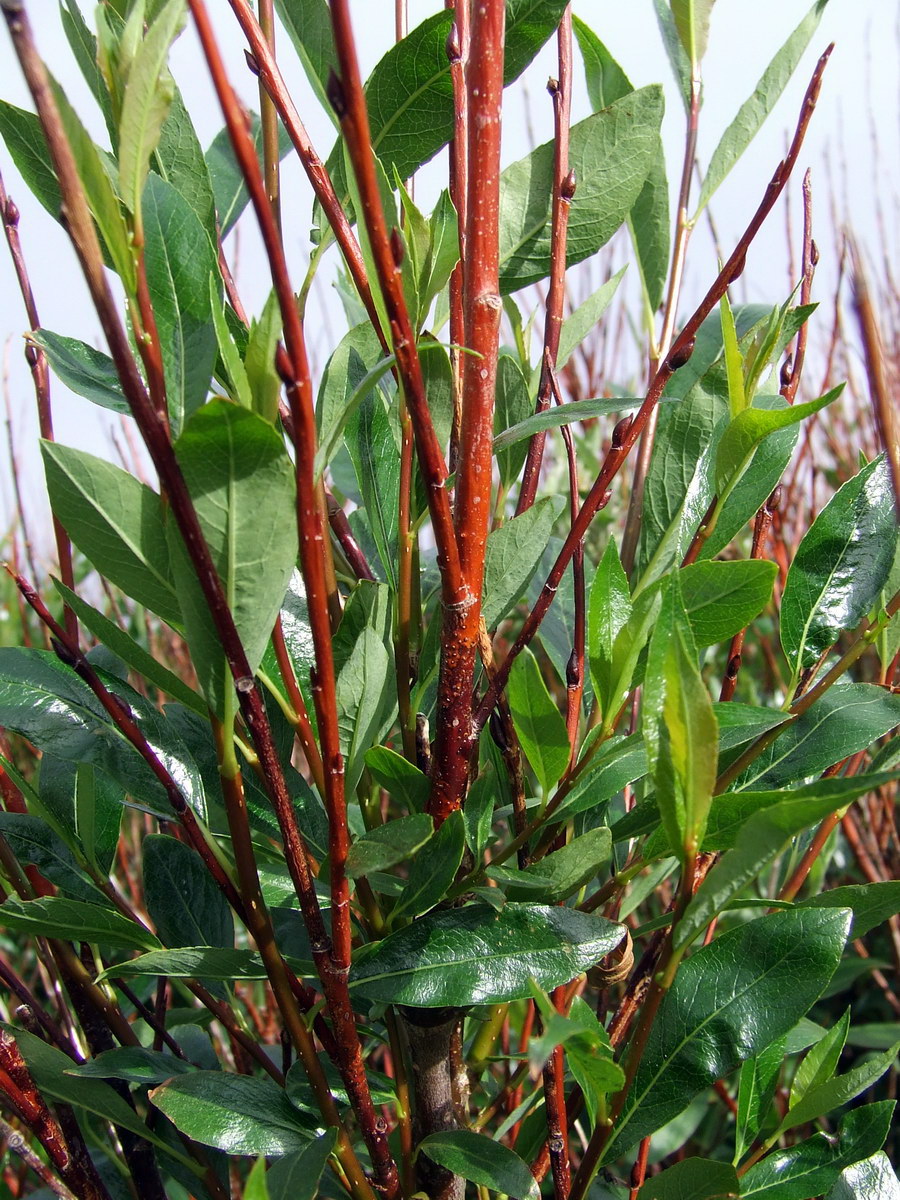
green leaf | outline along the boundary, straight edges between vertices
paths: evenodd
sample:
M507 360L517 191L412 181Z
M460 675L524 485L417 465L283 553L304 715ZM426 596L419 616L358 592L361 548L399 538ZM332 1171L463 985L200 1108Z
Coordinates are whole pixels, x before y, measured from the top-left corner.
M594 112L603 109L632 92L634 88L624 71L595 33L574 13L572 19L574 33L582 56L588 96Z
M679 572L684 606L695 644L700 648L720 643L747 626L769 603L777 573L777 564L762 560L750 559L731 561L709 561L690 564Z
M270 1200L270 1194L268 1190L266 1160L262 1155L254 1165L247 1179L244 1189L244 1200Z
M13 1034L35 1084L46 1099L72 1105L78 1110L86 1110L131 1132L169 1153L181 1158L155 1135L150 1130L128 1102L107 1084L98 1079L76 1078L69 1073L75 1065L69 1056L35 1036L22 1030L6 1027Z
M231 949L234 944L234 922L229 904L195 851L179 840L162 835L147 835L141 843L145 905L163 943L170 948L204 945Z
M356 878L387 869L409 858L429 841L434 831L433 819L423 812L392 820L370 830L351 844L347 857L346 869L349 878Z
M573 312L562 324L556 367L557 371L561 371L580 344L596 328L614 296L627 267L623 267L606 281Z
M191 1064L170 1053L163 1053L140 1047L115 1047L99 1054L78 1066L72 1065L67 1070L66 1074L80 1078L122 1080L130 1084L154 1087L176 1075L187 1074L195 1069Z
M798 719L791 723L739 778L733 786L735 790L776 789L819 774L830 766L869 746L900 723L900 696L894 696L873 684L844 684L832 687Z
M330 70L339 75L339 67L333 40L330 16L326 0L276 0L276 9L297 53L309 81L324 111L333 116L333 108L327 97L326 88Z
M627 220L639 267L647 309L655 313L661 305L668 274L670 250L670 232L669 191L663 142L659 137L646 180Z
M737 1101L735 1163L739 1162L756 1138L772 1106L777 1085L786 1052L786 1035L777 1039L753 1058L745 1061L740 1070Z
M611 676L615 639L630 619L633 609L628 580L621 563L615 538L610 538L595 574L590 594L588 625L588 645L590 668L595 690L602 711L605 715L611 706L611 692L614 681Z
M792 1082L789 1100L789 1108L793 1108L807 1093L835 1075L850 1026L850 1009L848 1008L841 1019L810 1049L798 1066Z
M282 382L275 365L276 353L282 330L282 318L277 294L273 288L265 305L260 319L251 322L244 362L245 373L252 399L251 408L270 423L275 424L277 420Z
M216 279L216 290L220 292L218 263L207 233L191 206L171 184L152 172L143 190L143 208L147 284L154 312L163 362L169 416L173 438L178 438L190 417L205 402L216 361L217 341L210 299L210 278Z
M173 93L168 115L162 126L152 165L154 170L172 185L188 203L197 216L215 249L216 243L216 222L215 199L208 167L191 118L176 86Z
M49 823L36 815L2 811L0 815L0 835L5 838L20 864L33 864L41 873L64 893L73 898L104 905L106 900L103 894L79 867L65 842L55 834Z
M403 804L413 812L423 812L430 790L430 783L427 776L417 767L395 751L385 746L374 746L365 753L365 764L375 781L388 791L395 800Z
M646 774L647 766L646 754L639 734L635 734L625 738L611 739L604 748L595 755L588 766L578 777L575 783L562 802L549 819L550 825L587 810L596 809L621 791L627 784L632 783Z
M577 203L573 204L568 226L567 264L571 266L593 255L610 239L629 214L647 178L657 148L662 110L662 90L654 86L635 92L571 127L569 162L578 179ZM550 206L554 143L548 142L502 172L500 187L500 290L506 294L547 277L550 267Z
M865 1160L845 1169L824 1200L900 1200L900 1183L886 1154L880 1152Z
M536 659L527 647L514 661L507 685L507 694L514 727L524 752L537 777L543 796L547 796L565 771L570 755L569 741L565 722L547 688Z
M849 929L850 913L837 910L821 913L818 920L808 921L809 910L792 910L765 916L721 935L682 963L660 1007L614 1136L605 1152L604 1161L613 1160L682 1111L693 1097L790 1030L822 993L838 964Z
M167 1116L180 1131L192 1139L234 1155L283 1155L302 1149L316 1133L316 1121L300 1112L288 1099L283 1090L268 1078L236 1075L220 1071L196 1071L176 1078L148 1093L150 1101Z
M789 1130L812 1121L848 1103L874 1084L894 1064L900 1051L899 1041L883 1053L870 1058L844 1074L827 1079L811 1086L796 1103L792 1103L778 1130L779 1135Z
M27 738L46 755L52 755L72 763L91 763L121 784L135 797L169 812L169 806L164 790L135 748L125 738L86 684L50 652L7 648L0 650L0 725ZM178 782L184 798L199 816L205 820L206 808L202 779L190 752L173 727L152 704L123 682L102 675L103 684L126 702L159 758Z
M494 437L494 451L498 454L538 433L582 421L592 420L600 416L615 415L638 408L641 401L630 398L617 398L613 400L605 399L587 399L560 405L539 413L533 413ZM502 355L499 362L505 362L510 356Z
M160 496L133 476L101 458L52 442L42 442L41 447L51 505L70 537L100 573L138 603L144 605L171 624L181 624L180 606L171 572Z
M318 1193L319 1183L335 1144L338 1131L334 1129L329 1129L313 1141L302 1151L282 1157L272 1164L267 1176L270 1200L314 1200Z
M60 897L39 897L33 900L23 901L10 897L0 907L0 926L24 932L36 937L52 937L77 941L100 942L104 944L144 949L158 947L160 943L149 931L111 907Z
M748 1170L741 1180L741 1197L756 1200L807 1200L811 1196L818 1196L835 1182L845 1168L868 1158L881 1148L890 1129L894 1102L884 1101L855 1109L845 1114L837 1127L836 1134L819 1133L789 1148L772 1152Z
M543 498L524 513L507 522L488 536L484 572L482 614L487 628L492 631L522 597L537 569L554 525L566 504L565 497L557 495Z
M42 329L30 334L30 339L45 351L51 368L65 386L75 393L102 407L123 414L130 414L130 408L122 392L117 372L111 358L83 342Z
M208 717L208 710L201 697L146 650L118 625L83 600L58 580L54 579L54 586L66 604L72 608L81 623L128 666L161 691L190 708L204 718Z
M783 408L769 408L751 407L746 409L731 421L722 436L716 452L716 485L720 494L734 485L746 469L758 444L773 432L797 423L819 411L834 401L842 393L844 385L840 384L816 400Z
M562 984L597 962L618 945L624 935L622 927L606 920L561 907L508 904L498 912L488 905L476 904L429 914L357 954L351 973L351 990L369 1000L421 1007L466 1006L473 1004L492 1004L529 996L532 980L546 990Z
M419 916L438 904L454 882L462 860L465 847L465 821L461 810L455 810L442 824L435 834L416 854L410 867L407 882L391 914L391 920L394 924L401 916L411 918Z
M670 5L666 0L654 0L654 4L657 20L665 49L686 110L690 109L691 85L691 65L689 56L685 51L679 37Z
M512 433L530 418L534 407L523 372L518 362L511 354L501 353L498 359L494 414L494 441L493 446L502 485L508 489L520 475L529 448L523 443L527 434L518 439Z
M87 760L68 761L44 753L41 760L39 778L40 800L29 799L30 808L50 825L88 866L102 877L110 872L117 848L125 801L125 787L120 780L96 768ZM72 893L75 898L95 900L95 895ZM131 786L136 794L141 786L136 784ZM127 769L124 760L120 770Z
M248 203L249 198L243 176L235 158L227 128L223 128L216 136L207 151L205 157L213 191L216 211L222 240L230 232ZM261 168L263 155L261 122L257 114L253 113L250 117L250 127ZM289 136L279 123L279 158L283 159L292 146Z
M676 574L672 576L664 595L659 617L650 640L645 684L643 730L650 772L656 786L656 798L672 850L680 857L692 854L702 844L716 779L716 755L718 744L718 729L712 703L699 670Z
M246 370L227 319L226 312L219 300L216 280L210 276L210 302L219 356L222 366L217 368L217 374L224 369L224 381L228 396L248 408L253 409L253 398Z
M711 13L715 0L671 0L671 6L675 27L682 45L696 72L707 50Z
M156 950L108 967L98 977L98 982L107 979L152 977L181 978L226 981L253 981L267 978L266 971L259 954L248 950L205 947L186 947L174 950Z
M720 300L720 314L722 326L724 357L727 379L730 414L733 419L747 407L747 398L745 394L744 375L744 363L739 346L733 312L726 292Z
M809 12L775 55L765 70L751 96L743 104L714 151L702 183L696 212L692 220L696 219L735 164L753 140L786 86L818 25L827 0L816 0Z
M318 448L315 467L319 473L329 464L340 447L347 423L359 404L363 402L392 364L392 360L385 359L372 324L368 321L350 329L339 342L325 367L317 398Z
M126 83L119 126L119 177L122 200L135 219L135 229L141 230L141 200L150 165L150 159L156 147L174 95L174 85L166 65L171 44L183 27L185 18L185 0L170 0L149 27L139 43Z
M584 832L569 844L549 854L520 871L502 867L488 868L487 874L500 883L510 900L538 900L547 904L560 904L585 886L598 872L601 866L610 860L612 844L609 829L604 826Z
M56 221L61 217L61 196L58 182L40 122L36 115L0 99L0 132L15 166L32 193Z
M91 32L75 0L60 0L59 11L61 23L70 47L85 80L91 92L101 109L111 138L115 141L117 134L109 93L102 74L98 66L98 53L97 40Z
M632 686L639 658L650 637L658 619L662 597L660 588L645 589L636 597L631 614L617 634L613 643L612 654L608 668L604 667L591 676L597 678L605 732L610 732L619 709L624 702Z
M725 1200L738 1194L739 1182L734 1167L729 1164L703 1158L689 1158L668 1168L643 1185L637 1195L637 1200Z
M258 668L287 589L297 552L293 468L279 433L261 417L225 400L213 400L194 414L174 448L252 671ZM172 520L168 530L189 645L202 690L212 710L222 716L226 686L231 687L223 653L205 599L179 533Z
M862 938L875 927L900 911L900 881L883 881L864 885L850 885L829 890L800 901L801 906L834 907L845 907L853 910L853 937Z
M833 495L803 537L788 572L781 605L781 641L786 655L796 673L816 662L844 631L853 629L876 602L891 569L897 545L897 523L889 471L882 456L866 466Z
M523 1197L527 1200L539 1200L539 1189L527 1163L513 1151L487 1135L468 1130L454 1130L429 1135L419 1143L418 1152L426 1154L433 1162L451 1172L502 1195Z
M400 456L399 447L390 419L380 395L369 392L348 421L346 443L352 460L366 513L381 561L386 581L396 589L396 565L398 552Z
M480 859L490 839L494 808L499 790L494 772L493 770L479 776L471 786L463 809L466 843L476 859Z
M392 662L382 639L372 626L367 625L357 640L348 659L339 672L336 686L337 712L342 752L345 758L345 787L351 796L362 774L367 751L379 742L392 722L396 711L396 695L391 674Z

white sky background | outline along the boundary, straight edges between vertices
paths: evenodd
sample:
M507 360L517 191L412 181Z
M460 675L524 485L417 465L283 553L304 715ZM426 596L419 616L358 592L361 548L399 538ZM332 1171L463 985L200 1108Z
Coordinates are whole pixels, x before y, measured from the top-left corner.
M900 187L900 80L900 7L895 0L831 0L797 73L755 142L714 198L712 208L725 254L760 200L765 185L782 154L816 58L830 41L837 43L789 198L796 243L800 228L800 180L807 165L813 169L816 234L822 257L818 293L826 299L837 269L832 213L842 222L849 218L871 254L896 252ZM706 61L698 155L706 165L721 134L754 87L767 62L809 8L810 0L717 0ZM67 236L31 197L0 142L0 162L7 188L21 210L20 232L43 325L105 349ZM660 40L651 0L574 0L573 9L603 39L636 86L662 81L668 102L663 134L669 157L670 188L677 187L685 115ZM33 391L19 340L26 323L4 239L0 238L0 349L29 526L39 555L50 553L46 502L36 448L37 429ZM544 85L556 69L553 40L506 95L503 163L515 161L531 149L526 112L537 144L552 137L552 111ZM28 6L42 53L97 139L103 144L103 123L69 53L52 0L32 0ZM222 125L222 118L190 25L174 48L172 68L205 148ZM785 247L786 211L783 197L748 258L746 297L774 304L788 292ZM108 429L118 421L52 381L56 440L108 456L113 453ZM305 270L312 194L298 164L288 159L283 176L285 238L297 286ZM259 245L249 214L226 245L248 309L258 312L269 288ZM393 0L354 0L364 76L393 42ZM314 100L286 36L281 36L281 63L314 144L324 160L333 142L333 126ZM308 335L317 372L343 331L342 313L324 278L309 309ZM244 65L240 33L224 0L208 0L236 84L248 106L258 107L254 81ZM682 308L688 312L713 278L716 263L709 238L696 238ZM0 28L0 95L16 104L31 108L6 32ZM0 443L0 543L16 518L6 437ZM426 212L446 180L446 154L441 154L417 179L417 201ZM589 113L576 46L572 122ZM410 0L410 28L437 9L441 0ZM315 300L320 304L321 328L316 327Z

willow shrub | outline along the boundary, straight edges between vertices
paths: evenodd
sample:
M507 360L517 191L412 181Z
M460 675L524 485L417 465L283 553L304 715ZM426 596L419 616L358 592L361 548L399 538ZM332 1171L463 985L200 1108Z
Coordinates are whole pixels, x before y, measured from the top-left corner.
M48 648L5 648L0 655L0 723L13 738L3 759L0 1079L11 1194L99 1199L462 1196L467 1188L522 1198L896 1197L897 1184L883 1150L893 1107L883 1088L897 1049L886 960L900 889L877 865L889 842L854 853L855 799L893 797L900 699L890 688L897 638L895 485L884 457L858 464L793 547L780 535L779 481L815 413L820 428L837 393L798 400L815 254L808 218L797 290L776 303L730 306L728 292L796 164L829 52L814 71L788 152L700 305L685 321L680 288L691 229L775 102L814 34L825 0L815 3L722 136L695 198L691 179L711 2L655 0L686 125L681 185L666 181L660 87L633 88L596 33L557 0L485 0L435 12L395 44L362 85L347 0L277 0L281 70L274 59L271 3L231 0L260 86L260 117L249 117L232 92L202 0L106 0L90 29L75 0L61 3L58 18L109 132L98 147L39 58L22 0L1 4L37 113L0 106L0 133L25 182L71 235L110 353L31 322L28 347L43 417L50 415L47 368L85 400L130 415L158 475L159 491L98 456L44 438L42 452L60 552L60 580L17 582L46 630ZM650 384L635 397L609 379L600 398L567 398L567 365L604 316L621 275L568 311L566 277L622 229L619 255L633 259ZM558 45L553 140L500 171L502 98L545 42ZM226 126L204 155L166 60L185 22L208 62ZM311 370L304 335L314 271L336 256L348 326L321 372ZM248 320L228 268L227 235L243 213L260 227L273 289L260 317ZM314 192L309 274L297 293L281 248L310 229L307 201L279 194L279 159L297 153ZM324 165L311 146L285 81L303 70L340 132ZM448 146L449 184L426 214L413 197L416 170ZM23 292L28 279L15 206L4 197L4 222ZM593 114L571 126L569 112L579 56ZM71 545L107 589L74 587Z

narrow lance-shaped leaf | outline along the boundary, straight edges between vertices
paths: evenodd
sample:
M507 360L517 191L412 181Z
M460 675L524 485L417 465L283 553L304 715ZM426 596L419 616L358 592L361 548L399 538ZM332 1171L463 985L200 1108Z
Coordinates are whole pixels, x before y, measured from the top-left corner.
M881 457L866 466L834 494L804 536L789 569L782 602L780 623L782 646L796 673L813 664L843 631L853 629L876 602L892 566L899 538L889 471L885 459Z
M690 60L695 74L706 52L708 42L710 18L715 0L671 0L671 7L676 29L683 47Z
M539 1189L527 1163L516 1153L487 1135L468 1130L456 1130L432 1134L420 1141L418 1152L426 1155L434 1162L451 1172L500 1194L522 1197L526 1200L539 1200Z
M525 754L536 774L543 793L546 797L562 775L568 762L570 750L565 723L542 678L540 669L534 656L526 649L515 660L508 680L507 691L514 726Z
M110 357L79 340L41 329L32 333L30 339L44 350L53 371L70 390L100 406L122 414L130 414L130 408L124 396L114 364Z
M695 221L732 168L750 144L777 101L798 64L818 25L828 0L816 0L811 9L773 58L761 77L753 93L741 107L734 120L725 132L713 154L702 184L697 209L692 220Z

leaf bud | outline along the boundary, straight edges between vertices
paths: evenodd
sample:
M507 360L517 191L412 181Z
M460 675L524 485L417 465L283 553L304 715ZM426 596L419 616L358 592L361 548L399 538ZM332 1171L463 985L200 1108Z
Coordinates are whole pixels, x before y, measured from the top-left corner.
M332 67L329 72L326 88L326 95L337 117L341 122L347 115L348 107L342 82Z

